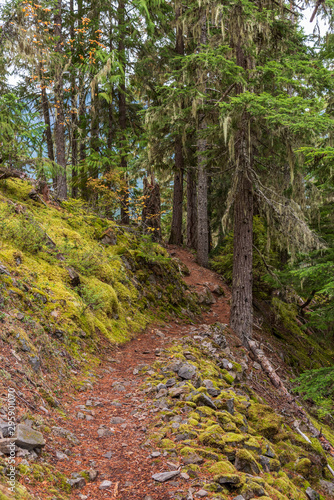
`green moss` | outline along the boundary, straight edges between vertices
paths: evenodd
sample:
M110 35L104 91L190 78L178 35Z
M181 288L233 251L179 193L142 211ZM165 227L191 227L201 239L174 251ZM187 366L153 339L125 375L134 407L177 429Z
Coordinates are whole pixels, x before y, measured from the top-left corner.
M228 474L235 473L237 472L235 468L230 462L226 461L219 461L209 468L208 471L209 472L214 475Z
M234 381L234 377L226 370L224 369L220 371L223 379L230 385L232 385Z
M174 442L172 440L168 439L162 439L160 443L160 444L163 449L172 450L176 448L176 446Z
M273 438L277 434L278 434L281 428L283 419L270 407L266 405L253 403L248 410L248 415L249 419L252 423L256 430L262 435L267 438Z
M260 453L263 446L262 440L254 437L250 437L247 441L245 441L243 445L246 449Z
M242 434L231 433L227 433L229 434L224 435L223 440L224 444L232 446L235 446L244 442L247 438L247 436Z
M224 447L224 443L222 431L221 427L218 425L213 425L206 428L205 431L199 434L198 438L200 442L208 446L210 446L216 449L223 449Z
M300 474L306 478L309 477L311 470L311 466L312 466L311 462L308 458L304 458L300 460L295 464L295 468L296 472Z

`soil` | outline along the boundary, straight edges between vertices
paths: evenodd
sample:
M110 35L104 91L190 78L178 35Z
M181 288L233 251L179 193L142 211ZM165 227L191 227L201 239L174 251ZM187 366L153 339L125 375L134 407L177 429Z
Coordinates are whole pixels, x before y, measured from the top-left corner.
M145 396L142 386L145 375L139 373L143 366L149 365L159 358L159 350L168 347L174 340L186 335L193 322L182 322L174 318L167 323L151 325L136 338L112 352L112 358L107 354L104 361L96 372L97 378L96 383L89 389L74 395L64 394L60 403L66 414L62 420L56 412L51 416L57 421L57 426L65 428L73 433L79 440L79 445L69 445L68 439L57 437L52 433L48 434L45 451L52 457L49 461L67 476L84 471L93 470L98 472L97 478L80 489L73 489L70 499L115 500L169 500L175 498L176 492L186 492L190 486L196 486L192 480L179 478L160 485L151 478L153 474L172 470L179 465L167 454L152 459L150 455L154 450L154 443L147 442L146 433L159 410ZM229 289L218 274L197 265L191 252L170 245L168 249L172 257L178 257L189 269L190 275L184 278L190 289L195 289L199 292L218 285L224 289L224 295L214 294L215 300L210 309L194 322L210 324L217 322L228 324L230 311L229 302L231 294ZM278 395L263 382L264 374L260 374L252 384L259 390L265 390L267 399L276 407L281 407ZM49 482L30 484L27 476L24 483L37 498L44 499ZM237 337L229 334L229 347L237 351L239 359L246 354ZM111 428L110 437L98 437L98 430L103 427L107 430ZM103 491L99 487L104 480L111 481L111 486ZM69 458L57 459L57 452L65 452ZM114 416L125 420L120 423L111 423ZM88 416L88 418L78 418L78 412ZM110 451L110 458L104 456Z

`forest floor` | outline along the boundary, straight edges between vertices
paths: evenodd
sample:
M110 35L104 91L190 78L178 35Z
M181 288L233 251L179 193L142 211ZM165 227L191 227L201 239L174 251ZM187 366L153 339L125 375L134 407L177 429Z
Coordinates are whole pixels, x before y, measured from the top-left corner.
M191 480L186 474L174 480L161 484L152 479L153 474L177 469L181 464L174 461L167 452L159 451L147 437L148 429L156 424L157 413L161 410L147 395L143 386L144 380L150 373L150 367L173 342L189 335L196 325L212 324L218 321L224 324L229 323L231 293L219 275L196 264L193 255L188 251L170 245L168 249L171 256L179 258L189 269L190 275L184 278L189 288L200 293L218 286L223 288L224 295L214 294L215 300L210 309L190 324L171 317L168 322L151 325L134 339L114 350L111 358L107 352L97 372L96 383L90 389L74 394L64 394L59 403L64 412L64 418L59 418L59 412L52 415L57 426L74 434L73 444L69 445L68 436L56 437L54 431L48 435L46 449L48 461L66 476L78 479L83 471L90 471L91 480L77 489L73 486L70 499L91 500L175 500L177 492L185 492L193 486L193 498L199 498L195 492L200 489L201 481ZM265 396L268 403L280 410L285 406L279 394L263 380L267 377L248 357L236 336L229 334L229 347L237 361L247 360L248 372L256 373L249 381L252 388ZM49 486L47 481L31 484L27 476L26 487L42 500ZM285 365L273 349L271 355L274 364Z
M162 454L158 461L150 456L154 449L143 445L146 440L145 435L151 421L158 409L150 407L150 402L145 400L141 386L145 375L137 373L143 366L149 365L158 359L156 352L166 347L175 339L186 336L191 325L170 318L169 323L150 326L136 338L114 350L112 358L107 358L98 370L96 383L92 389L84 392L79 392L74 396L64 395L60 402L67 415L64 419L57 418L58 425L72 432L79 439L79 444L71 448L70 453L66 449L69 441L64 437L55 437L48 439L45 451L54 457L51 463L68 476L84 470L94 470L99 474L95 481L87 483L85 487L72 492L71 498L139 500L163 500L173 498L173 490L179 490L179 482L168 482L162 485L152 479L153 474L171 469L167 462L171 459ZM196 320L200 324L211 324L218 321L225 324L229 322L229 305L230 293L219 275L196 264L191 252L175 247L168 247L171 255L179 258L188 267L190 274L185 280L189 288L201 292L208 286L218 285L224 288L226 295L217 297L209 311ZM43 498L43 487L48 486L40 483L34 487L27 485L29 490ZM108 437L99 437L98 433L99 429L108 429L113 429ZM99 485L106 480L112 483L109 488L101 490ZM61 450L68 452L61 458Z

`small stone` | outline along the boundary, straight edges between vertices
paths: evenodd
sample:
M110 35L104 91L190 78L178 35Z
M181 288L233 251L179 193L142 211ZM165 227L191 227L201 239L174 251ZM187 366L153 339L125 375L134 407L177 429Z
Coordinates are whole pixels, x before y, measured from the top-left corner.
M136 367L133 371L133 375L137 375L139 372L139 371Z
M238 496L233 498L233 500L245 500L245 499L242 495L238 495Z
M180 477L185 480L189 480L190 478L190 477L187 473L183 472L180 474Z
M228 370L232 370L233 368L233 364L231 362L224 358L222 361L222 365L224 369Z
M56 458L59 460L67 460L68 458L68 457L65 453L58 451L56 451Z
M255 362L253 364L253 368L257 370L261 370L261 365L259 363Z
M310 500L320 500L320 495L316 491L309 487L308 487L305 492L307 496Z
M157 399L167 396L167 390L166 388L163 388L157 393L156 397Z
M75 489L79 489L84 487L86 483L85 479L82 477L77 477L79 478L72 479L68 479L67 482L71 487L71 488Z
M179 475L179 471L171 471L167 472L159 473L153 475L152 477L155 481L163 483Z
M167 465L173 470L178 470L179 466L179 465L172 462L167 461Z
M90 469L88 472L90 482L91 482L95 481L98 475L98 471L94 470L95 469Z
M232 398L226 401L227 409L228 412L233 415L234 413L234 398Z
M334 482L332 482L320 479L319 483L321 487L327 495L334 498Z
M181 397L179 396L187 391L186 387L172 387L169 391L168 393L170 397L175 398ZM166 392L167 394L167 391Z
M41 364L41 363L38 357L36 356L32 356L28 358L28 360L33 369L36 373L39 371Z
M40 448L45 446L45 441L42 434L38 431L36 431L27 426L23 424L18 424L16 428L16 433L15 431L14 437L16 445L22 448L26 449L31 450L35 448Z
M30 454L28 450L23 449L19 449L19 450L16 454L17 457L25 457L30 456Z
M271 458L275 458L275 452L271 449L269 445L267 445L267 448L265 454L264 452L264 456Z
M207 497L208 496L208 492L206 490L200 489L202 490L197 491L196 495L201 498Z
M166 384L165 384L167 388L173 387L176 383L176 379L174 378L170 378L172 379L168 379L166 382Z
M88 421L90 421L94 420L94 417L91 415L85 415L85 419Z
M78 412L77 414L77 418L80 419L84 419L85 417L85 416L82 412Z
M181 366L178 370L178 375L183 379L187 380L191 380L194 376L196 373L196 367L188 363L185 363L181 365Z
M110 488L112 486L112 482L108 480L105 480L100 483L99 488L100 490L104 490Z
M120 417L112 417L110 421L111 424L122 424L126 422L126 420Z
M183 459L183 463L186 465L195 464L197 465L203 463L204 459L200 456L194 453L192 453L185 457Z
M259 461L263 468L264 472L269 472L270 470L270 459L268 457L261 455L259 457Z
M197 406L207 406L215 410L217 409L216 405L214 403L209 397L202 393L196 398L196 402Z
M80 500L87 500L88 498L88 496L87 495L79 494L79 496Z
M166 385L161 383L159 383L156 387L156 391L158 392L162 389L166 389Z
M113 433L110 429L105 428L101 428L97 431L99 439L100 438L110 437L114 434Z
M112 453L113 452L109 451L104 454L102 456L108 459L110 459L112 457Z
M160 452L152 452L150 456L152 458L156 458L162 455L161 454Z

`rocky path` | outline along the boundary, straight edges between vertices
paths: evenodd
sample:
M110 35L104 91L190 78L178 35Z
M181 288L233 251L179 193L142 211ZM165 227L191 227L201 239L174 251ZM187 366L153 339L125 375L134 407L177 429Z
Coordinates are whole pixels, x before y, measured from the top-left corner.
M156 450L147 441L146 432L155 415L159 410L150 400L145 400L145 394L141 387L144 377L150 374L149 370L142 374L142 368L153 363L159 358L160 352L174 340L187 335L191 326L176 320L162 326L150 327L137 338L119 348L98 372L98 379L93 388L79 393L73 398L65 396L61 402L67 415L57 427L52 429L46 450L53 458L53 464L68 476L72 477L72 489L71 498L76 499L162 500L173 499L176 491L186 487L187 478L180 477L162 484L151 479L153 474L174 470L178 465L171 462L169 455ZM183 261L190 270L190 276L185 278L188 286L211 298L211 310L201 318L200 322L209 324L219 321L227 324L229 317L229 293L227 289L221 295L223 284L220 277L214 273L197 265L191 253L177 248L170 248L170 253ZM208 294L208 288L217 293ZM85 470L86 481L81 477ZM43 499L43 491L39 495Z

